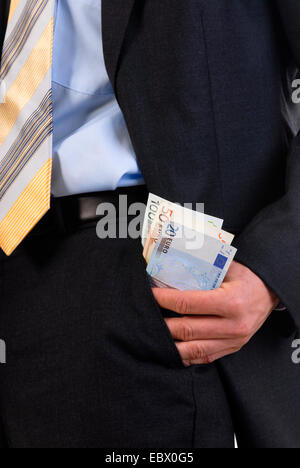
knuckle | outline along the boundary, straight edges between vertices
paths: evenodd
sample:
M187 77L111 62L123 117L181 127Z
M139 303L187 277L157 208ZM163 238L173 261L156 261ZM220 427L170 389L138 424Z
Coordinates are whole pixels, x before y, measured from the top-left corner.
M182 315L188 315L189 313L189 305L187 300L183 295L179 295L177 299L176 300L175 308L176 312Z
M181 323L179 331L179 339L185 342L192 341L194 337L194 334L193 329L186 321L182 320Z
M230 299L230 309L233 314L237 316L239 316L243 314L245 310L245 303L242 297L236 296Z
M199 344L195 344L192 348L191 351L191 355L190 360L193 361L200 361L204 363L209 363L209 357L206 352L203 346Z
M249 324L247 320L243 320L239 321L236 327L236 335L244 340L245 339L246 339L250 336L251 332L251 327L250 322Z
M185 367L189 367L193 364L188 360L183 360L183 363Z
M243 344L239 343L241 344L237 345L232 349L231 354L235 354L242 350L243 346Z
M244 337L242 340L240 349L241 349L250 342L250 341L252 337L252 333L251 333L249 334L247 335L249 336Z

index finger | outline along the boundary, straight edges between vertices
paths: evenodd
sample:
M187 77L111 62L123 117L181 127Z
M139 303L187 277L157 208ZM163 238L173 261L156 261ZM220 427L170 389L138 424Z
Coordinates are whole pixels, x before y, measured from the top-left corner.
M159 305L163 308L177 313L183 315L209 315L224 316L226 313L226 292L222 288L210 291L180 291L172 289L154 288L153 291L154 296Z

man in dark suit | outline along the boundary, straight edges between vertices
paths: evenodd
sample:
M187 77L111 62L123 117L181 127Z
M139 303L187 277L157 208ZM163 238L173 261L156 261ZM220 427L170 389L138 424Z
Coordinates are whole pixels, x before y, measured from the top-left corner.
M100 44L88 34L100 29L96 23L98 0L87 4L57 1L53 62L54 133L53 138L52 208L9 258L3 253L0 258L1 278L0 332L7 345L7 364L0 367L0 416L3 447L83 447L206 448L233 447L234 431L242 448L300 448L300 413L299 384L300 368L291 358L300 325L299 262L300 214L300 164L299 107L294 98L300 61L300 6L297 0L102 0L102 35L105 64L113 91L108 86L104 69L89 53ZM138 241L131 239L96 239L95 231L96 217L86 215L101 202L117 202L118 195L126 193L131 201L145 201L148 191L179 203L204 202L206 212L225 219L226 229L235 233L238 254L222 288L209 293L150 289ZM3 72L20 36L10 37L19 20L31 17L31 2L10 2L10 28L6 30L9 2L1 3L1 38L5 38L2 66L4 97L8 79ZM1 207L0 203L0 242L7 244L1 233ZM0 183L8 174L0 169ZM3 114L3 129L7 123L7 114ZM133 147L129 149L128 130ZM66 48L73 43L73 53Z

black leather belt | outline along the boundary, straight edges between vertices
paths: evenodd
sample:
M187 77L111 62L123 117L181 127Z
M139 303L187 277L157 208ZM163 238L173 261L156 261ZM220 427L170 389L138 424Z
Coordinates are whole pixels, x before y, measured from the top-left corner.
M66 232L71 231L83 225L96 223L100 217L97 213L98 205L113 204L117 218L123 216L124 210L132 204L138 202L146 205L149 193L145 185L126 188L121 188L114 191L106 191L94 193L76 195L72 196L51 199L51 208L49 211L32 232L31 235L40 235L51 230L62 232Z

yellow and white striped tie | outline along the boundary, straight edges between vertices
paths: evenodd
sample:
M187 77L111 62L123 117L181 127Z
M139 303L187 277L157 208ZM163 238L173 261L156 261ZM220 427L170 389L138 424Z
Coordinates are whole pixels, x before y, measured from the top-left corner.
M9 256L47 211L50 207L50 195L52 156L52 133L53 129L51 79L53 38L53 29L55 0L11 0L8 24L4 43L0 75L0 189L0 247Z

